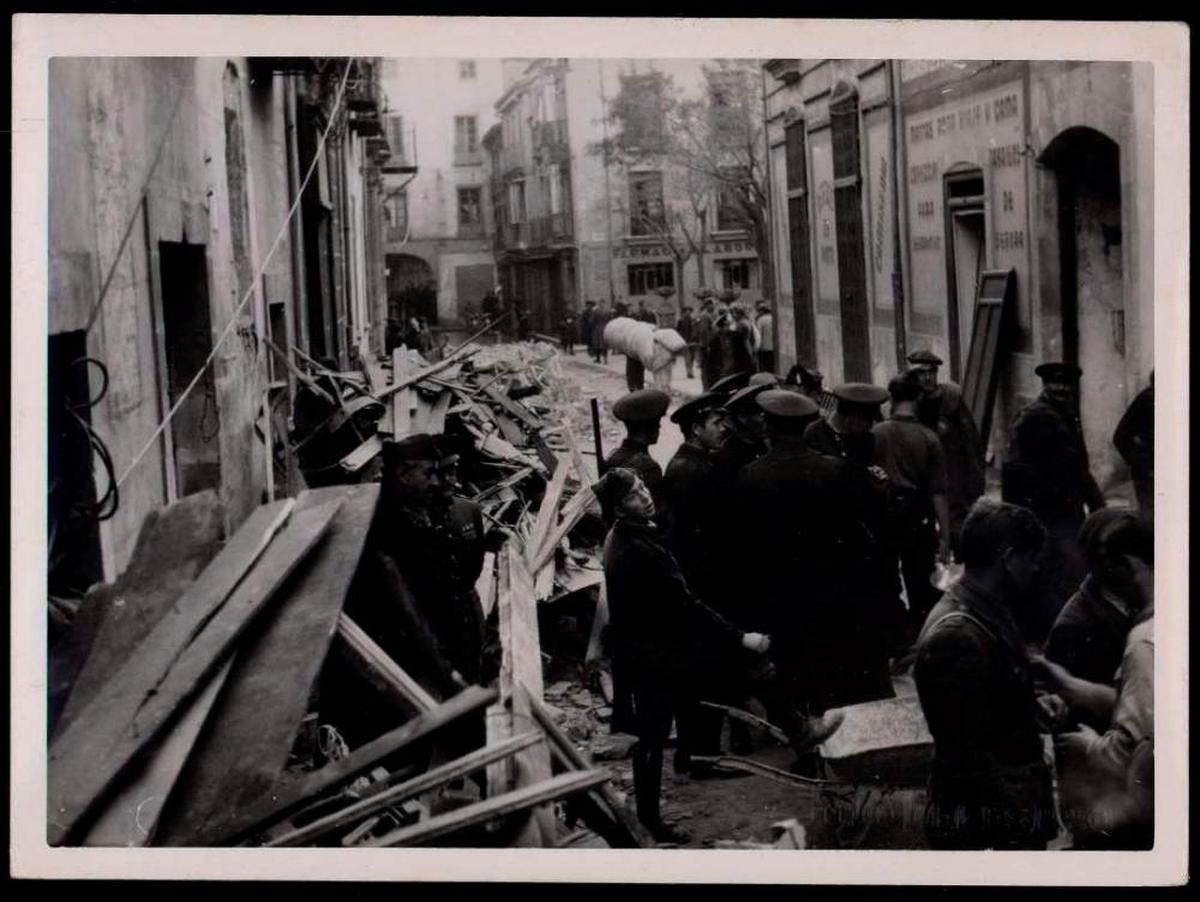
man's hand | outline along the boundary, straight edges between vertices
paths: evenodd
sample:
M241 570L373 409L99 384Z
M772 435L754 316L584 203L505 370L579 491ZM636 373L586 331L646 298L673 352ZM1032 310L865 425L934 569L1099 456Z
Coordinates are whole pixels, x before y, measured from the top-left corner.
M767 635L755 632L743 633L742 642L743 647L751 651L761 654L765 654L768 650L770 646L770 639Z
M944 535L939 537L939 546L937 554L937 560L944 565L948 565L952 563L953 558L949 536Z
M1099 735L1093 728L1081 724L1078 729L1070 732L1061 733L1055 736L1054 745L1056 756L1060 761L1075 760L1085 757L1095 742L1099 740Z
M1048 732L1055 733L1065 726L1069 711L1069 707L1061 697L1055 694L1045 694L1037 696L1037 703L1040 711L1039 724Z

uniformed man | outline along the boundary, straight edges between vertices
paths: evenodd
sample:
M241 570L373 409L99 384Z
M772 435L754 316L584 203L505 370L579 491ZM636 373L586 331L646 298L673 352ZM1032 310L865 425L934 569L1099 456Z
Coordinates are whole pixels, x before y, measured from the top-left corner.
M593 338L593 330L596 324L597 316L596 303L592 300L586 300L579 321L579 340L585 346L595 362L599 362L594 351Z
M1136 396L1121 418L1112 439L1114 445L1128 465L1133 484L1137 504L1142 517L1153 523L1154 496L1154 374L1151 370L1148 386Z
M765 455L744 468L736 481L740 510L737 521L744 549L752 549L758 564L751 572L751 594L762 598L765 606L762 628L771 628L777 644L773 660L787 678L797 702L817 713L834 707L893 696L886 651L880 644L868 572L863 565L870 556L869 539L863 531L849 464L838 457L814 452L804 437L820 414L813 401L795 392L776 388L758 394L757 403L765 417L769 448Z
M713 384L719 377L719 363L712 352L711 343L715 329L715 301L711 298L706 298L702 303L700 312L696 320L694 339L700 366L700 375L702 387L705 391L713 391Z
M768 651L771 640L762 633L742 630L695 597L653 521L655 509L651 494L632 471L620 467L609 470L593 489L612 525L604 547L604 569L611 621L617 643L623 647L631 664L638 743L634 751L634 782L638 817L658 842L680 842L687 838L661 821L660 802L663 751L671 723L692 678L691 649L693 639L699 636L735 654L743 649L760 655ZM792 744L809 751L837 728L836 720L812 721L797 717L798 728Z
M908 625L898 636L905 648L914 640L929 611L941 593L929 581L936 559L948 564L950 558L949 517L946 495L946 469L943 447L937 436L917 420L917 405L921 395L921 386L912 378L901 376L891 380L888 387L891 402L890 419L872 426L877 459L887 474L889 482L889 532L900 565L908 604Z
M481 509L476 503L453 494L455 458L429 434L416 434L398 442L384 443L380 495L366 541L363 559L347 599L346 612L396 661L435 698L447 699L469 684L484 684L499 671L493 654L485 656L485 648L498 649L496 642L488 642L489 630L475 589L487 547ZM481 720L460 736L456 746L469 750L474 739L483 740ZM370 740L381 730L355 738Z
M1074 365L1056 362L1041 364L1034 372L1044 381L1041 396L1017 413L1011 428L1006 458L1002 470L1002 499L1031 509L1049 532L1042 572L1047 576L1044 606L1031 609L1022 625L1030 642L1042 642L1064 602L1077 589L1086 572L1086 564L1076 538L1086 513L1105 507L1104 498L1091 472L1078 411L1078 386L1082 371Z
M643 389L624 396L615 402L612 409L613 415L625 425L626 439L605 459L605 470L617 467L627 468L636 473L653 497L657 508L666 513L667 507L663 492L663 472L660 466L649 454L649 447L657 443L661 429L661 421L671 401L667 394L656 389ZM613 732L631 732L634 726L632 708L632 687L628 675L629 669L619 645L612 650L611 659L614 700L610 727Z
M686 377L690 379L694 377L694 368L696 351L697 320L693 317L691 305L684 305L675 324L675 330L687 344L683 351Z
M935 433L941 441L946 461L946 497L949 510L951 549L957 549L957 538L967 511L985 489L984 445L973 417L962 396L962 390L955 382L938 382L938 369L942 364L942 359L926 348L910 354L907 359L922 390L922 396L917 405L917 419Z
M749 379L746 386L732 393L723 406L729 425L728 436L718 454L726 464L736 470L761 456L766 450L765 425L761 408L754 401L759 394L776 386L775 379L767 374L756 374Z

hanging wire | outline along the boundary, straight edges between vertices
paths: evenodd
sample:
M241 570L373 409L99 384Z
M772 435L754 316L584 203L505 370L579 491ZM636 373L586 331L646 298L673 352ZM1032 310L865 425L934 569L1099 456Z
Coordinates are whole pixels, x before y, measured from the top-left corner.
M354 62L351 58L347 63L326 125L315 150L312 161L298 190L292 205L267 253L261 262L244 295L233 311L229 321L216 342L205 361L143 446L116 481L117 486L121 486L146 455L178 411L188 396L196 387L215 358L220 348L236 328L241 314L253 295L254 289L270 261L279 247L290 221L295 214L306 189L314 174L323 149L338 117Z

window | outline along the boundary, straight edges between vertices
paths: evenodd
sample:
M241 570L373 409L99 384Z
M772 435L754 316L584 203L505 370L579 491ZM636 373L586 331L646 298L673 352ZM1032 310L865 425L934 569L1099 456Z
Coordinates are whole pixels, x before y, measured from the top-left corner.
M402 241L408 230L408 211L407 192L389 196L384 206L384 212L387 225L387 241Z
M628 292L630 296L648 294L661 286L674 287L674 266L669 262L662 263L634 264L628 266Z
M476 78L476 64L474 60L461 60L459 63L459 78L462 80L470 80Z
M549 197L549 212L553 215L558 214L562 212L562 174L558 165L554 164L549 169L548 177Z
M455 136L454 138L455 165L466 165L481 162L479 148L477 126L477 118L473 116L455 116L454 121Z
M508 187L509 201L508 207L509 213L509 221L514 224L526 221L526 207L525 184L524 180L518 180L509 183Z
M458 224L460 232L466 231L477 232L482 228L482 192L480 187L459 187L458 192Z
M723 289L732 289L749 290L757 287L758 266L756 258L741 258L716 261Z
M715 140L722 144L736 143L747 135L749 123L747 117L749 99L743 72L737 71L715 71L708 74L708 88L710 121L709 125Z
M717 231L745 230L748 226L744 202L747 189L746 181L748 177L744 171L739 169L724 169L721 174L722 178L718 191L717 204Z
M665 90L665 77L659 71L641 74L621 75L619 101L617 105L621 128L619 142L622 146L645 151L661 149L665 142L666 136L664 128Z
M405 161L404 124L402 115L388 115L385 120L386 136L391 154L390 163L403 165Z
M629 175L630 235L648 235L665 230L665 218L663 198L663 180L661 172L637 172Z

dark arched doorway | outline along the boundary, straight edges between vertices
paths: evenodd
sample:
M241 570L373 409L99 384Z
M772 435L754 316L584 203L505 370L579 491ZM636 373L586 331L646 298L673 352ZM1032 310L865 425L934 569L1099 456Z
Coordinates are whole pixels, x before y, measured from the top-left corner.
M413 316L424 317L431 325L437 322L437 284L432 267L422 258L409 254L386 254L388 304L389 316L402 320Z

